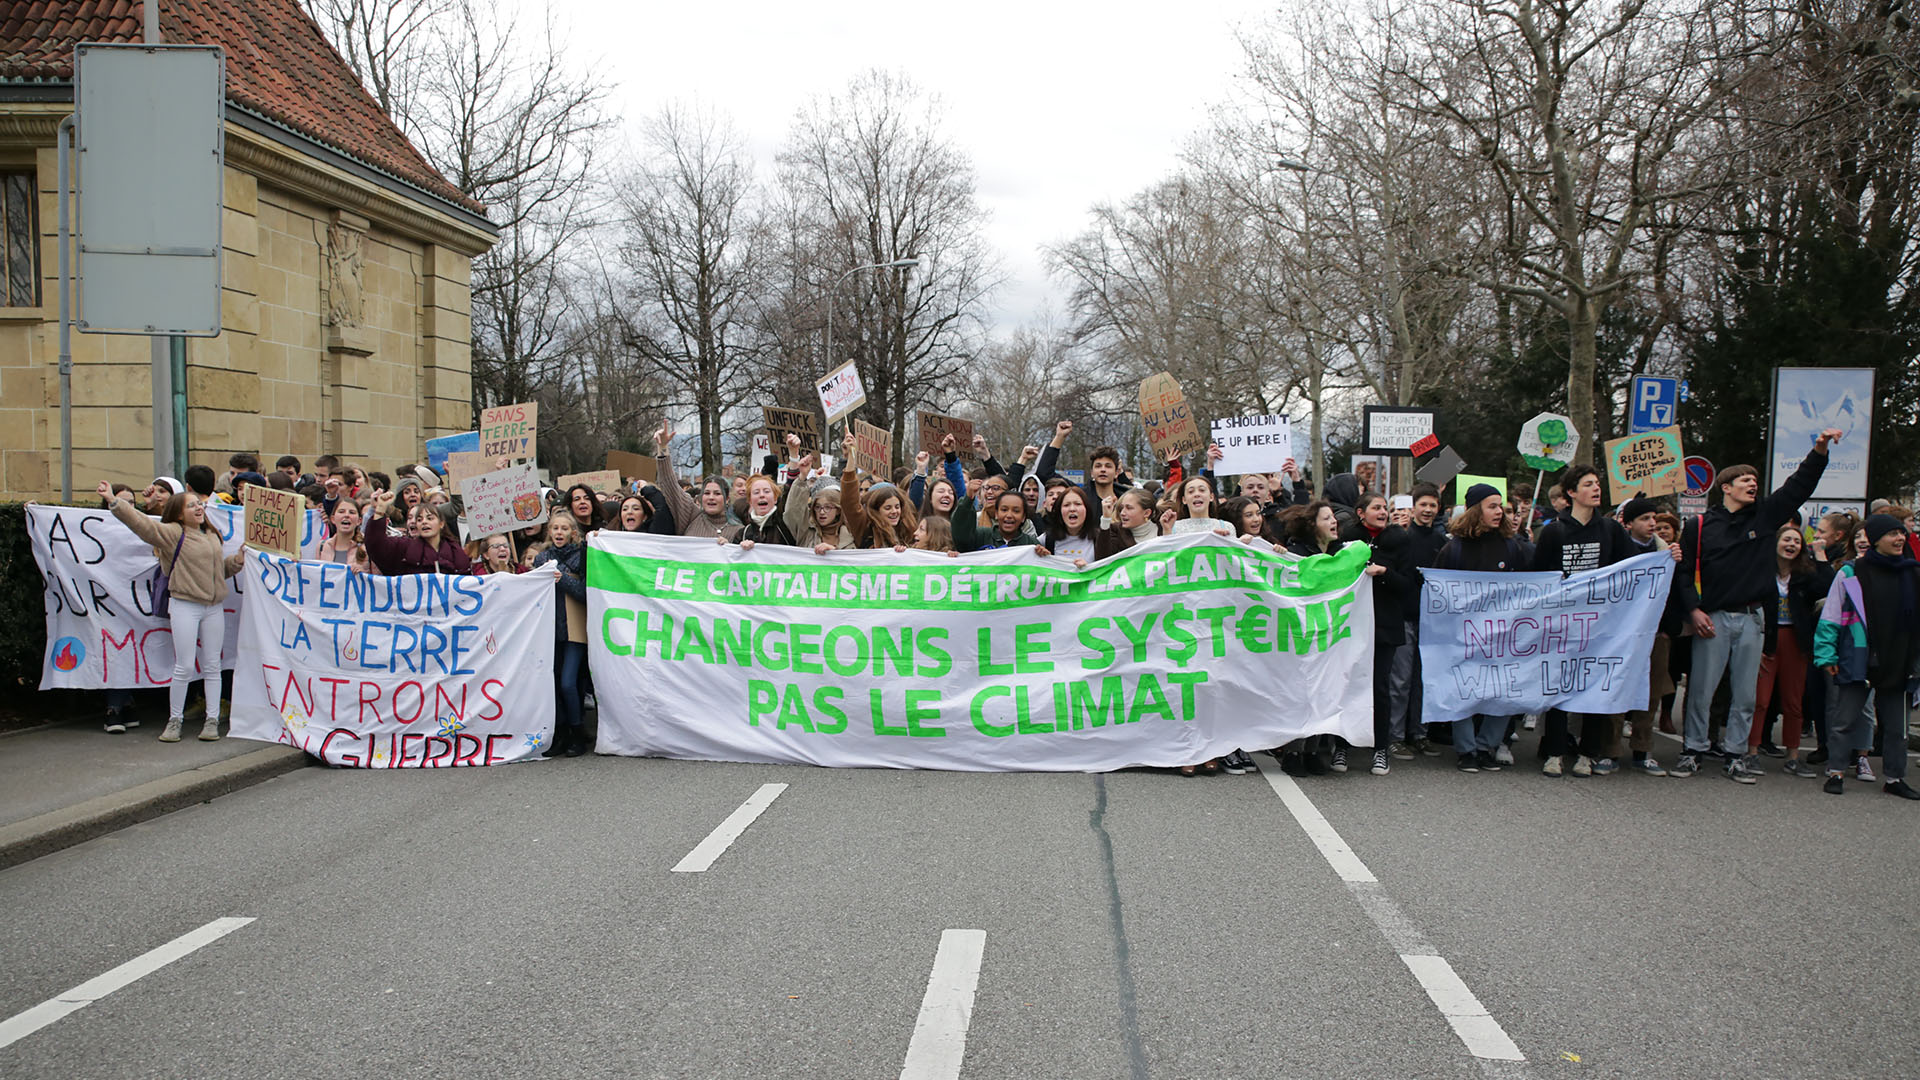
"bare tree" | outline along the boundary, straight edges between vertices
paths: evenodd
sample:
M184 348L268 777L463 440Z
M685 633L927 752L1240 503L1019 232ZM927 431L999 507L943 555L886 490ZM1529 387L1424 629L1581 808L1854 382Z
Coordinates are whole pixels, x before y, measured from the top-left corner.
M440 42L434 30L441 19L451 11L454 0L303 0L305 7L381 107L392 118L410 117L422 75L437 62Z
M683 390L677 397L693 409L699 424L702 471L715 473L723 457L722 436L727 414L758 394L753 377L765 353L755 327L765 261L761 236L751 218L755 196L751 165L743 140L718 116L672 105L644 125L645 161L620 194L624 229L621 253L635 304L627 333L644 365L664 383Z
M907 421L916 407L963 391L966 367L979 353L985 301L999 277L982 232L985 217L975 198L973 171L965 155L941 134L939 105L901 75L871 72L855 80L844 95L803 108L779 157L781 185L803 232L788 254L807 261L802 277L816 289L817 304L832 306L835 356L817 356L814 375L854 359L869 396L859 415L893 432L896 457L904 452ZM860 272L840 280L857 267L915 257L925 260L917 271ZM788 355L787 363L803 363L802 356Z

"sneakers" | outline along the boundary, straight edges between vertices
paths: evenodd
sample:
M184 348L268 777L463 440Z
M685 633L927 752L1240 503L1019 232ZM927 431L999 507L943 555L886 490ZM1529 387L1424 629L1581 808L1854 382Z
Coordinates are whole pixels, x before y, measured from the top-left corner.
M125 734L128 729L124 711L117 709L108 709L103 728L106 734Z
M1798 759L1790 758L1782 765L1782 771L1789 775L1804 778L1812 778L1820 775L1818 771L1808 766Z
M1861 782L1874 782L1876 778L1866 756L1862 755L1857 758L1855 771L1857 780Z
M1540 714L1534 713L1524 714L1522 726L1524 730L1529 731L1536 730L1540 719Z
M1395 742L1389 748L1392 757L1401 760L1413 760L1417 755L1417 751L1404 742Z
M1558 754L1547 758L1542 770L1543 775L1555 778L1561 777L1564 772L1563 760Z
M1599 776L1611 775L1618 770L1618 766L1613 758L1601 758L1593 761L1591 768L1592 775Z
M1679 757L1675 765L1668 772L1669 776L1681 778L1691 777L1699 772L1699 759L1694 753L1685 753Z
M1373 752L1370 773L1375 776L1383 776L1388 775L1390 768L1390 755L1388 749L1377 749Z
M1307 771L1302 754L1296 751L1282 751L1277 756L1282 772L1288 776L1303 777L1307 775Z
M1668 771L1651 755L1647 755L1636 763L1637 767L1646 775L1654 777L1664 777L1669 775Z
M1594 762L1585 755L1578 755L1571 771L1573 776L1582 777L1591 777L1594 772Z
M1254 763L1243 751L1236 749L1222 759L1222 766L1227 773L1235 775L1243 775L1254 770Z
M1805 760L1809 765L1818 765L1825 764L1828 760L1828 754L1826 750L1822 749L1817 749L1812 753L1808 754Z
M1888 794L1911 800L1920 800L1920 792L1911 787L1904 779L1891 780L1883 786L1883 791Z
M1729 761L1723 770L1723 775L1728 779L1738 783L1751 785L1757 783L1757 775L1748 766L1748 758L1736 758Z
M1457 755L1456 767L1458 771L1465 773L1476 773L1480 772L1479 759L1479 754L1471 752Z
M1481 751L1477 754L1479 766L1482 771L1492 772L1499 771L1503 765L1511 765L1512 761L1509 754L1503 761L1498 754L1490 754L1485 751Z
M169 718L158 741L171 743L181 741L182 736L183 718L179 716L174 716Z
M1440 756L1442 751L1439 745L1430 740L1416 740L1412 745L1422 756L1435 757Z
M1342 773L1347 772L1346 750L1342 748L1333 749L1330 768L1333 772Z
M1844 793L1844 785L1843 774L1838 772L1829 772L1823 787L1824 792L1833 795L1840 795Z
M1512 766L1515 762L1510 747L1504 743L1493 751L1493 759L1497 765Z
M1770 742L1763 742L1758 748L1759 753L1769 757L1782 758L1786 756L1786 750L1781 747Z
M198 741L218 741L221 737L219 716L211 716L206 719L198 736Z

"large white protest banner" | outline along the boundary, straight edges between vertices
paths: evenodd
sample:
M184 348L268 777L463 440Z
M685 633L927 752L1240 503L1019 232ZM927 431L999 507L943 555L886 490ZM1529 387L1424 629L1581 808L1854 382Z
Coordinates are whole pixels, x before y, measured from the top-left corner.
M1647 707L1651 646L1672 583L1673 561L1667 553L1653 553L1600 569L1562 577L1556 573L1480 573L1426 569L1419 627L1426 723L1452 721L1477 714L1505 716L1560 708L1574 713L1609 714Z
M414 574L391 577L353 572L345 564L291 560L249 551L245 570L249 599L243 609L231 720L233 736L297 746L333 765L368 768L426 768L489 765L536 757L551 742L556 704L553 677L555 579L552 573L469 575Z
M1238 747L1271 747L1308 734L1331 733L1365 746L1372 738L1373 607L1364 544L1304 560L1205 534L1155 539L1078 571L1068 562L1010 548L953 559L932 552L837 552L830 558L774 544L747 551L696 539L601 531L588 539L589 653L600 703L599 752L699 759L989 771L1087 771L1196 764Z
M160 565L152 549L105 510L30 504L26 509L32 551L44 581L47 642L40 688L133 688L169 684L174 664L170 624L152 614L150 591ZM227 555L241 550L244 535L242 506L213 502L207 506L208 522L220 532ZM238 577L228 580L223 670L235 667L237 631L245 583ZM322 513L307 509L301 522L300 543L303 554L315 556L324 537Z

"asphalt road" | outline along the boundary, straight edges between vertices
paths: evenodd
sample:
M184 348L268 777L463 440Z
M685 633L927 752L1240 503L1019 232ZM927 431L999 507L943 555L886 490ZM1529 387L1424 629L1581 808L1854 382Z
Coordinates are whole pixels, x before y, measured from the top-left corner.
M984 931L960 1077L1777 1077L1914 1075L1920 991L1910 973L1920 892L1920 808L1858 783L1839 799L1776 772L1747 789L1715 777L1546 780L1531 769L1460 776L1447 756L1298 783L1264 778L913 773L596 758L444 773L305 770L0 873L0 1017L12 1017L222 916L254 921L1 1048L0 1077L901 1077L920 1022L955 1022L953 1009L920 1015L944 931ZM704 873L671 869L765 783L789 785ZM1438 956L1466 991L1431 994L1415 976ZM1524 1062L1496 1056L1504 1039Z

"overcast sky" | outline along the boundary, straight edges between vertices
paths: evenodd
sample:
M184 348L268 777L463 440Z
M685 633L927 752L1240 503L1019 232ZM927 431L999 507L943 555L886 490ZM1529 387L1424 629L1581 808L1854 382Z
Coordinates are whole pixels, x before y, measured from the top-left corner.
M1207 108L1223 99L1242 65L1235 29L1258 22L1266 6L1246 0L1192 0L1181 5L988 0L962 5L741 0L713 4L639 4L626 0L551 0L579 54L604 58L606 74L618 83L616 106L632 122L672 100L696 101L728 115L751 142L763 181L772 179L775 154L798 107L817 97L838 93L859 73L873 67L903 71L945 106L945 133L976 166L979 198L989 214L988 239L998 249L1008 279L989 318L1002 331L1027 323L1049 307L1063 315L1064 291L1046 276L1039 248L1080 231L1094 202L1121 199L1174 169L1183 143L1207 123Z

